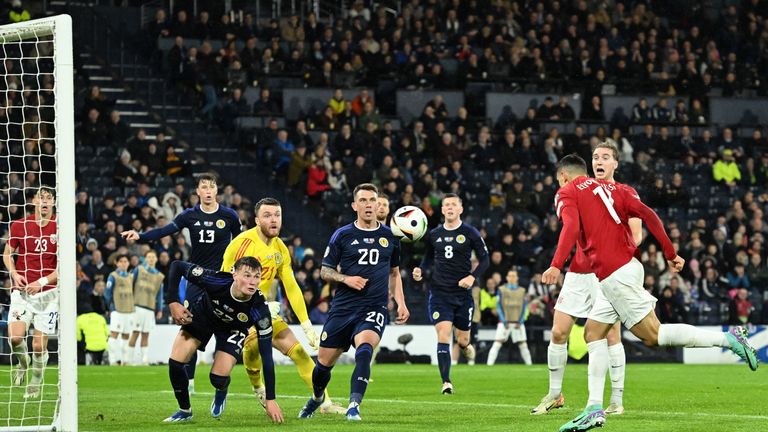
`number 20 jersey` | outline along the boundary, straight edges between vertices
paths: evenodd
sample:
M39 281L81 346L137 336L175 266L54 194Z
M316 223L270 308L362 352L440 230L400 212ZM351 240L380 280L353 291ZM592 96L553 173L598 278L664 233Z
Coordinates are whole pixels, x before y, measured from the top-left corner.
M332 236L324 255L322 265L336 270L338 265L342 274L349 276L359 276L368 280L363 290L354 290L342 283L339 284L332 304L332 310L336 312L348 310L355 311L365 308L380 306L387 307L389 296L389 273L391 268L399 266L400 258L400 241L392 233L389 227L380 224L378 228L369 230L358 228L354 222L338 229Z

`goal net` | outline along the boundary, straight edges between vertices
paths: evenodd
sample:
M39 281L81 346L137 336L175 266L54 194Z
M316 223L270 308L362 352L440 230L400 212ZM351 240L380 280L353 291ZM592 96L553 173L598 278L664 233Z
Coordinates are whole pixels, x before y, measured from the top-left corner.
M75 211L72 25L70 17L63 15L0 27L0 167L0 245L3 249L3 263L0 267L0 431L77 430L77 374L75 252ZM47 334L47 344L41 334Z

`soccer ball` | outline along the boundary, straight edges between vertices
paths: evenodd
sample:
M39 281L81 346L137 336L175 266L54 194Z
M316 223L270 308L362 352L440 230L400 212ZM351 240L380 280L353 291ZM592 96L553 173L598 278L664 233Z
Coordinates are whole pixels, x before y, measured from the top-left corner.
M403 206L395 211L390 223L390 227L393 233L396 237L400 238L402 242L409 243L415 242L421 239L428 229L427 217L422 210L414 206Z

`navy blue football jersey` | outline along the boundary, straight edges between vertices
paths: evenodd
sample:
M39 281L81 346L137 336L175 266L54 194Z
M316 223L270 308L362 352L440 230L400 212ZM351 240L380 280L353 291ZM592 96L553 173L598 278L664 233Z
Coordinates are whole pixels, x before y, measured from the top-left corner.
M272 329L270 312L265 298L259 289L249 300L243 301L235 299L230 291L234 281L231 273L214 271L189 262L176 261L171 265L175 267L171 273L170 285L177 286L181 276L187 279L189 283L199 288L203 295L197 296L188 307L193 316L193 321L197 321L203 318L212 326L214 331L221 330L238 330L246 334L251 326L256 326L260 339L271 337Z
M162 228L149 231L140 235L141 240L158 240L163 237L180 231L186 227L189 231L191 242L190 262L208 269L220 269L222 264L224 253L231 240L241 233L241 225L238 214L232 209L220 204L215 212L207 213L199 205L183 211L170 223Z
M424 239L426 246L424 258L420 266L422 271L426 271L434 259L434 269L432 273L430 288L434 293L448 293L467 292L467 290L458 286L458 282L465 277L473 274L471 256L473 250L480 264L487 261L488 251L483 239L477 229L465 223L461 223L459 227L449 231L442 224L430 231Z
M380 224L377 229L365 230L357 227L354 222L338 229L332 236L326 249L322 264L335 270L339 265L341 273L350 276L358 276L368 279L364 288L360 291L352 289L343 284L339 284L330 310L355 310L372 306L387 306L389 297L389 273L391 268L400 266L400 241L392 233L389 227Z

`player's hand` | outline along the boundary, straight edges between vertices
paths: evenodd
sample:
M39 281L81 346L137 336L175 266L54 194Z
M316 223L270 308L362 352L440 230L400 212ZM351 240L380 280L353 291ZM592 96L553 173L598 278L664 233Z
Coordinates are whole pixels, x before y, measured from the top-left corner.
M417 267L413 269L412 274L414 281L418 282L422 280L422 270L418 267Z
M133 230L127 230L129 231L125 231L121 232L121 236L125 239L130 240L139 240L139 235L137 231Z
M25 290L26 284L27 286L27 281L25 277L19 273L15 271L11 273L12 278L15 286L23 290Z
M301 326L304 332L310 346L315 350L319 350L319 345L320 339L312 325L311 321L308 320L301 323Z
M560 269L554 267L550 267L543 273L541 279L542 283L547 285L556 284L559 277L561 273Z
M359 276L346 276L343 282L349 287L356 290L362 290L365 286L368 280Z
M38 281L36 281L26 286L22 289L28 294L33 295L41 291L43 287L42 287Z
M191 324L193 316L189 310L181 304L177 302L169 303L169 308L172 316L177 325L182 325Z
M685 263L684 259L678 255L672 260L669 260L668 262L671 271L676 273L681 272L683 268Z
M460 280L458 283L459 287L466 289L470 289L474 284L475 280L474 276L470 275L468 275Z
M274 320L278 318L280 313L281 308L281 304L278 302L270 301L272 302L267 302L268 307L270 311L271 319Z
M402 303L398 303L397 308L397 313L396 324L403 324L409 319L410 315L410 313L407 307L404 302Z
M281 409L275 400L267 400L265 408L267 416L271 419L273 423L283 423L284 417Z

